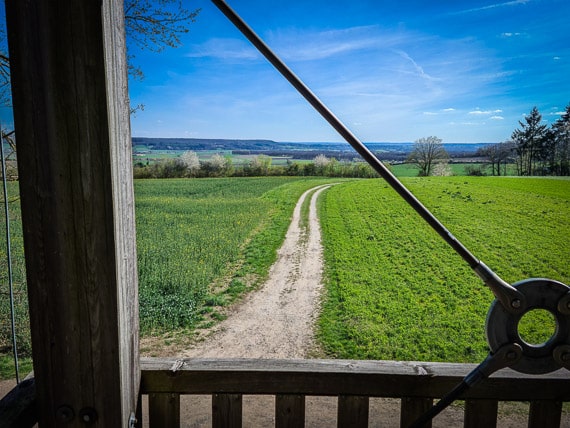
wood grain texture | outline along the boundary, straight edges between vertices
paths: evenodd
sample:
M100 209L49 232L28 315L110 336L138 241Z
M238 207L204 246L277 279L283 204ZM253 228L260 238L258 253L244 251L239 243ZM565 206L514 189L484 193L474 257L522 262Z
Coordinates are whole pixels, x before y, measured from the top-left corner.
M171 393L149 394L149 426L159 428L180 428L180 395Z
M562 402L557 400L547 401L542 400L540 401L533 401L530 403L528 428L555 428L560 427L562 407Z
M432 407L433 401L431 398L404 397L401 402L401 408L400 427L407 428ZM432 428L432 421L430 421L422 426L424 428Z
M291 394L332 396L343 395L358 395L401 398L406 397L427 397L440 398L458 384L476 365L468 364L378 361L324 360L205 359L190 359L186 360L143 358L141 362L141 389L142 393L159 392L175 392L183 394L207 394L215 392L254 394ZM546 375L534 376L521 374L509 369L503 369L467 391L463 398L510 400L555 400L570 401L570 372L562 369ZM179 369L173 373L169 368L178 363Z
M275 428L302 428L305 424L305 397L302 395L285 395L279 394L276 396L275 407Z
M212 428L241 428L242 424L242 394L214 394L212 397Z
M346 427L347 428L368 428L369 412L369 397L361 396L350 396L342 395L338 397L338 407L337 426L340 428Z
M464 428L471 428L482 427L493 428L497 426L498 400L466 400L465 405L465 419Z
M42 425L55 426L62 413L57 411L64 406L73 410L74 417L69 426L80 425L78 416L82 409L93 408L97 414L99 426L126 425L130 412L135 410L138 385L138 320L136 316L136 276L131 273L136 269L134 247L134 215L129 194L129 177L117 166L127 158L128 133L128 99L124 100L126 88L124 53L115 52L115 44L123 37L122 2L111 0L98 1L48 0L28 1L8 0L6 4L15 125L18 142L18 163L35 377Z

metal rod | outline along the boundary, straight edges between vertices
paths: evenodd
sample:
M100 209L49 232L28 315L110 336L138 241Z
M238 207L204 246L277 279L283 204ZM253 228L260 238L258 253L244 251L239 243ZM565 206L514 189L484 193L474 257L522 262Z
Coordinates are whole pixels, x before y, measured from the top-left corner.
M20 382L18 358L16 334L13 283L11 256L10 223L9 218L8 197L6 171L3 143L4 145L4 136L1 124L0 126L0 155L2 167L3 187L3 192L5 212L6 228L7 261L8 269L9 293L11 316L11 320L12 340L16 380L19 385Z
M489 268L478 259L438 220L387 168L324 104L277 56L224 0L211 0L219 9L265 57L297 90L321 115L379 174L455 251L458 255L463 258L491 289L504 305L517 306L516 311L523 310L520 304L513 305L509 304L515 300L521 301L521 295L511 286L500 278Z

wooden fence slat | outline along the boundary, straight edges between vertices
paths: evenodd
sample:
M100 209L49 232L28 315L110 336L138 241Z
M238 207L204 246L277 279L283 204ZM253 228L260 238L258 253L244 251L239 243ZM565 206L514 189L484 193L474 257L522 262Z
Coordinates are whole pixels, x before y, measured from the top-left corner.
M212 397L212 428L241 428L242 424L242 394L214 394Z
M498 400L466 400L465 405L465 415L464 428L475 428L480 427L493 428L497 426Z
M562 401L531 401L529 413L529 417L528 428L556 428L560 427L561 419L562 405Z
M288 394L286 395L279 394L276 395L275 408L276 428L300 428L304 427L305 421L305 396Z
M180 395L173 393L154 393L149 395L149 424L150 428L180 428Z
M369 412L369 397L365 396L354 396L340 395L338 398L337 426L340 428L344 427L357 428L368 428Z
M406 428L410 426L419 417L427 411L432 407L433 401L431 398L416 398L404 397L401 401L401 408L400 425L402 428ZM431 428L432 425L431 420L428 424L424 425L424 428Z

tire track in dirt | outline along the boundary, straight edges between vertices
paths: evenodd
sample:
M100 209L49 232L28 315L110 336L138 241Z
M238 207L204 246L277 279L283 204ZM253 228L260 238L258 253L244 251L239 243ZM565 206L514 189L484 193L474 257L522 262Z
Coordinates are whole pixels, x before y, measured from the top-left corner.
M332 185L328 184L315 187L304 192L296 204L291 223L282 246L279 250L276 261L270 270L268 279L260 289L249 294L229 317L216 326L211 334L204 341L181 353L181 357L252 358L306 358L308 353L314 346L314 324L318 314L322 287L323 262L320 229L317 213L316 202L320 194ZM307 227L301 227L301 208L305 200L311 194Z

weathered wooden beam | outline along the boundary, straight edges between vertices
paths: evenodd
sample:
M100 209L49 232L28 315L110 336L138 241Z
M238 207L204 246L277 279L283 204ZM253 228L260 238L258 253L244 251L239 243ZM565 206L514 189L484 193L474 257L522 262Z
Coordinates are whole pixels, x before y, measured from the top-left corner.
M71 426L83 426L87 420L95 426L126 426L136 407L139 382L137 284L128 92L122 0L6 0L15 126L18 146L18 161L34 366L41 426L55 426L64 422Z
M316 360L204 359L178 360L174 359L142 358L141 363L142 374L141 393L162 392L175 392L183 394L208 394L219 391L239 394L292 394L333 396L340 395L357 395L400 398L405 397L427 397L440 398L458 384L477 365L469 364L382 361ZM563 370L540 376L525 375L508 369L503 369L467 391L462 399L495 399L508 401L531 400L553 400L570 401L570 371ZM176 364L178 368L174 373L169 369Z

